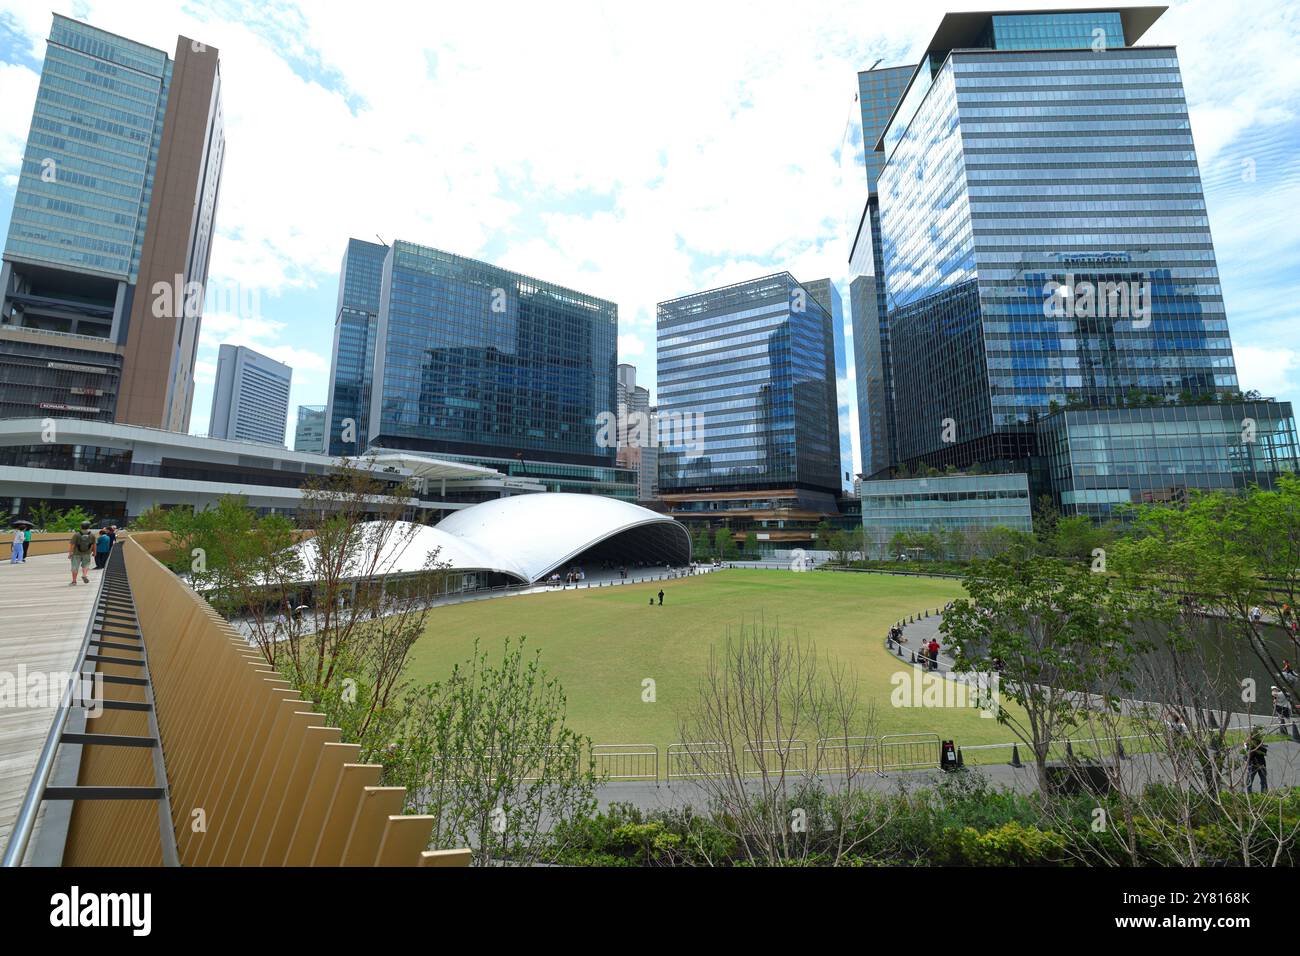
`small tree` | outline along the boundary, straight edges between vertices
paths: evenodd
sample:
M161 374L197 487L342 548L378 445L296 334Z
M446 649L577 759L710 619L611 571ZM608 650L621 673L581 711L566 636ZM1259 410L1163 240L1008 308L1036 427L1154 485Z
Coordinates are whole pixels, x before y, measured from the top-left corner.
M834 862L849 854L871 829L855 813L872 756L866 739L875 735L875 711L860 701L855 674L840 662L818 656L815 646L758 623L728 633L721 646L711 646L708 666L695 697L679 716L679 738L689 743L672 760L680 761L679 770L697 781L713 809L715 822L735 840L751 861L768 865L807 860L814 853L827 853ZM832 798L821 790L823 775L836 774L840 786Z
M1013 555L975 563L962 580L969 597L958 600L944 613L940 629L956 652L956 669L981 673L1000 672L999 699L991 702L996 718L1024 742L1034 758L1040 790L1048 792L1047 767L1051 745L1093 707L1118 708L1119 694L1131 684L1127 678L1130 659L1137 649L1131 626L1131 597L1120 586L1083 564ZM1023 719L1001 703L1004 696L1023 707Z
M30 519L38 530L51 531L57 530L56 525L61 521L61 511L44 500L37 502L29 508Z
M500 665L493 665L475 643L474 655L463 665L458 665L447 680L415 691L408 698L408 713L397 735L400 742L389 755L389 781L408 786L408 811L435 817L433 848L472 846L479 866L504 861L526 866L559 849L547 837L548 827L587 816L595 810L595 767L589 740L566 727L567 703L561 684L542 670L539 653L525 659L523 639L516 643L507 640Z

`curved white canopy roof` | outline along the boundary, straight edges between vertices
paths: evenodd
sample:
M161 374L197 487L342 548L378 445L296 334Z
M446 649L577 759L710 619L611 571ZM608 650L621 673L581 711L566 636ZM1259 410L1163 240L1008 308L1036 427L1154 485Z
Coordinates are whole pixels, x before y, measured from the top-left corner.
M355 557L345 577L359 577L368 573L395 574L414 572L425 568L431 553L437 551L436 563L458 570L499 572L531 584L567 564L581 553L624 532L640 528L651 529L643 541L629 543L630 550L642 545L659 556L667 552L684 564L690 560L690 539L686 529L672 518L621 500L586 494L538 493L491 500L456 512L433 527L400 522L387 530L380 522L365 523L360 532L369 543ZM311 564L311 556L304 550L316 547L310 539L296 546ZM380 552L377 562L373 557L376 547Z
M508 555L530 581L538 580L593 546L617 534L640 526L661 525L682 536L684 553L683 564L690 560L689 535L683 526L670 517L622 500L589 494L539 493L494 499L454 513L437 524L434 529L478 545L496 555Z

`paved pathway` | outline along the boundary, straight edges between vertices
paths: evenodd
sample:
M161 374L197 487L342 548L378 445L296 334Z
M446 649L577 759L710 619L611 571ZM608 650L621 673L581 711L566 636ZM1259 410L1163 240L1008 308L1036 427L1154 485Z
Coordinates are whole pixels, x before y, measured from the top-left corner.
M934 613L903 626L902 659L914 663L916 651L933 637L937 638L941 645L938 657L938 672L943 673L951 671L954 665L953 658L944 645L945 637L938 632L943 615ZM1252 714L1243 712L1231 714L1230 728L1241 729L1257 726L1269 733L1287 733L1290 728L1279 726L1277 719L1269 713ZM1145 712L1164 705L1150 700L1120 700L1121 711L1125 712L1139 707ZM900 646L887 641L887 646L891 652L897 654Z
M6 693L0 696L0 848L4 845L50 726L63 686L56 686L54 700L43 706L27 706L26 681L35 676L68 674L73 668L100 585L101 571L90 569L91 585L70 586L69 560L63 555L32 556L23 564L0 563L0 684ZM17 699L7 696L17 690Z
M707 791L694 781L652 782L633 781L606 783L598 788L597 797L603 810L613 802L629 803L644 811L688 807L702 811L707 809L708 797ZM873 773L863 773L856 778L855 786L881 794L936 785L946 775L938 770L893 772L883 777ZM1271 786L1300 786L1300 745L1292 742L1269 743L1268 775ZM986 777L993 786L1029 793L1037 790L1036 773L1031 763L1019 768L1003 763L981 765L968 769ZM1124 759L1124 772L1130 787L1170 779L1169 767L1164 758L1153 754L1137 754ZM842 786L842 778L829 774L823 781L831 790Z

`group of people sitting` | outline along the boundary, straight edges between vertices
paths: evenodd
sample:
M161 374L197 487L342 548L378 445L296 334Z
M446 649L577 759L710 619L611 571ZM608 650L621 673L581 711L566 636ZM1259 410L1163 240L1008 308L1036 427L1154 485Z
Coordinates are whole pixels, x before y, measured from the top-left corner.
M552 573L547 582L551 587L560 586L576 585L585 580L585 573L580 567L574 567L566 571L563 576L558 572Z

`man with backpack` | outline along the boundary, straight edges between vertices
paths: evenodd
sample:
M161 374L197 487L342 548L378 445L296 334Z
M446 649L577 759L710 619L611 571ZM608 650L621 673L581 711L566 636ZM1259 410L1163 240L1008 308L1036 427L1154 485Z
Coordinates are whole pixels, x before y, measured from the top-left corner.
M81 529L73 534L69 544L69 554L72 576L71 585L77 584L78 569L84 583L89 583L88 570L92 564L96 543L96 537L90 530L90 522L86 521L81 523Z
M1266 766L1267 745L1263 743L1262 737L1258 728L1252 728L1243 747L1246 756L1247 774L1246 791L1249 793L1256 778L1259 778L1261 794L1268 790Z

